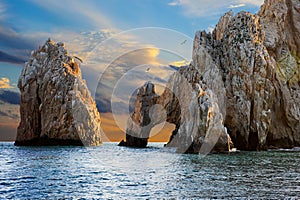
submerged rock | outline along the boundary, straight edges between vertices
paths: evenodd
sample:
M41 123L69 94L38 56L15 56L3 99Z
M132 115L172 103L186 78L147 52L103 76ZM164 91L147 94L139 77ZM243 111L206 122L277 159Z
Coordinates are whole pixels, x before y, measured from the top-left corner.
M182 68L171 77L163 94L146 106L161 105L162 109L157 112L144 133L142 127L130 146L138 145L138 138L142 136L145 144L151 128L164 119L160 116L166 111L166 121L173 123L176 127L167 146L176 147L178 152L196 153L210 150L223 151L228 150L228 142L231 147L233 142L238 149L249 150L263 150L269 148L290 148L300 145L300 42L299 38L300 32L300 5L299 0L267 0L256 15L243 11L234 16L231 11L223 16L212 33L201 31L196 33L194 41L192 62L189 67ZM132 117L134 122L137 116L141 119L148 115L143 106L148 98L140 96ZM127 129L127 135L132 133L134 127L129 125ZM137 120L140 127L146 125Z
M18 82L18 86L21 92L21 100L20 105L21 121L18 128L15 145L97 145L101 144L100 125L100 116L97 110L96 105L85 83L81 76L81 71L78 64L67 52L62 43L56 43L49 39L39 50L32 52L31 57L24 68Z

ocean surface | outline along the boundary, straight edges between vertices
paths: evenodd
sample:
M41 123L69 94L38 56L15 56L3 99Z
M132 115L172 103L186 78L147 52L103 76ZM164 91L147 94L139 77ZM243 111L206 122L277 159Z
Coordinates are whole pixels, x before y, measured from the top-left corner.
M16 147L10 142L0 142L0 199L190 199L213 198L239 199L254 198L283 199L281 198L300 199L300 151L292 151L242 152L230 155L224 154L213 154L203 157L196 155L187 155L177 154L163 147L163 143L150 143L149 148L141 149L118 147L116 143L106 143L98 147Z

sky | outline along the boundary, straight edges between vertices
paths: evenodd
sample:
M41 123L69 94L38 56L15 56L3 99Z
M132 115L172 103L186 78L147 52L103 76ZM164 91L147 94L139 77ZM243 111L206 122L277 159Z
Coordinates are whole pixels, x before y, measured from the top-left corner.
M191 60L192 52L193 38L196 31L203 30L209 32L213 30L220 16L231 9L235 13L245 10L255 14L264 0L119 0L51 0L47 1L33 0L0 0L0 7L0 140L13 140L19 120L19 105L12 102L10 98L17 97L11 93L18 93L17 82L25 61L29 58L31 51L36 49L44 43L49 37L58 42L64 42L70 54L80 57L84 61L81 65L83 76L86 80L91 93L102 106L100 113L105 120L103 126L108 135L112 134L114 139L118 140L125 135L120 132L126 128L124 124L120 127L112 128L112 118L109 102L112 96L117 105L128 106L129 96L146 81L150 80L163 88L168 78L176 69L167 66L172 65L179 66L188 64ZM116 112L122 116L119 121L127 121L124 113Z

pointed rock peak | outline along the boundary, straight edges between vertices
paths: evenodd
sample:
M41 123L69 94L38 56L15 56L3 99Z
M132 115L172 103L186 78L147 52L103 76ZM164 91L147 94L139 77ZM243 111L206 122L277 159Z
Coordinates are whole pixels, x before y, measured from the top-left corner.
M81 77L81 72L79 66L72 57L67 55L67 51L64 47L63 43L56 43L49 38L44 45L38 50L33 52L32 55L26 64L19 78L18 85L21 92L21 101L20 105L21 121L18 128L15 145L97 145L101 143L100 124L100 117L94 101L89 91L85 82Z

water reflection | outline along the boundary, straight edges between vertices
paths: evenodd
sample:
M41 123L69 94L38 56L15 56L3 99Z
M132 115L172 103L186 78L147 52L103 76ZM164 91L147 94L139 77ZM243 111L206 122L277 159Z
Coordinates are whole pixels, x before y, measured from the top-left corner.
M300 191L300 172L299 168L300 152L289 153L281 152L243 152L234 155L218 154L209 155L203 158L198 155L185 155L169 152L162 148L163 144L151 144L152 148L142 149L132 149L118 146L114 143L105 144L100 147L87 148L83 147L14 147L12 143L0 143L0 199L17 198L82 198L147 198L151 199L162 198L249 198L261 198L266 197L270 198L297 197Z

